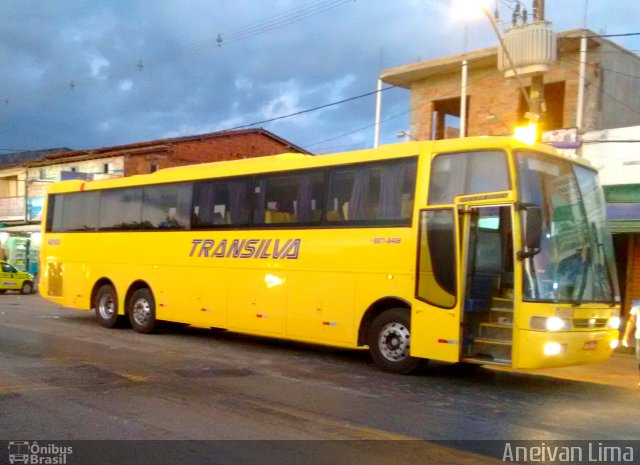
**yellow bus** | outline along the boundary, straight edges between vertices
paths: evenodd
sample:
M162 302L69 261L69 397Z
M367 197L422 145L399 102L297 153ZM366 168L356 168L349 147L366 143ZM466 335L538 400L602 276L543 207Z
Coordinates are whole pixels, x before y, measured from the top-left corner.
M605 221L605 202L596 172L585 162L560 155L545 145L527 145L508 137L480 137L394 144L375 149L317 156L292 154L170 168L147 175L96 181L63 181L50 186L44 212L40 291L45 298L67 307L95 311L99 322L107 328L128 321L136 332L151 334L162 320L311 343L353 348L368 347L374 362L386 372L411 373L423 359L508 366L516 369L564 366L605 360L617 345L620 301L611 237Z

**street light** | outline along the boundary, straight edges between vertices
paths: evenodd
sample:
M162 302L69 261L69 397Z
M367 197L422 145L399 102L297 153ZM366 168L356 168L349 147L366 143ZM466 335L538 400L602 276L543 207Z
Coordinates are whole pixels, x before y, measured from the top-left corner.
M452 8L454 16L465 21L472 21L480 19L490 7L493 2L490 0L453 0Z

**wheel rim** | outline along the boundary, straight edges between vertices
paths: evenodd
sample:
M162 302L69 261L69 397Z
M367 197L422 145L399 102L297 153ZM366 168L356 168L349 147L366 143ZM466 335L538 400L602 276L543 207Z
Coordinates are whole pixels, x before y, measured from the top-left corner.
M32 291L32 288L30 284L26 283L23 286L23 293L28 294Z
M408 328L402 324L397 322L393 322L385 325L380 333L379 342L380 353L388 360L394 362L398 362L404 360L409 356L410 340L410 332Z
M132 311L134 320L137 325L143 326L150 320L151 314L151 305L146 299L140 298L135 301Z
M105 320L110 319L113 315L115 311L115 302L110 294L105 294L101 296L98 305L98 310L101 318Z

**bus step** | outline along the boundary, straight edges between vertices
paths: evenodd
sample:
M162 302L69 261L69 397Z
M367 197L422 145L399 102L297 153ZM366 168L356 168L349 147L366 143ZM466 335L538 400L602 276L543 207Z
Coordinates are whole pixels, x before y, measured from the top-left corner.
M492 308L499 309L504 309L513 310L513 299L502 298L498 297L492 297L491 302Z
M492 308L490 312L489 319L489 323L501 325L506 326L513 326L513 311L505 309L498 309Z
M512 324L483 323L481 323L479 333L480 339L484 339L493 340L504 342L511 342L513 329Z
M489 365L511 365L512 361L509 359L500 359L494 358L490 356L466 356L462 358L463 362L469 363L473 363Z
M496 360L505 361L511 361L511 355L512 345L510 341L501 341L489 339L477 338L472 341L469 357L474 358L478 358L496 361Z

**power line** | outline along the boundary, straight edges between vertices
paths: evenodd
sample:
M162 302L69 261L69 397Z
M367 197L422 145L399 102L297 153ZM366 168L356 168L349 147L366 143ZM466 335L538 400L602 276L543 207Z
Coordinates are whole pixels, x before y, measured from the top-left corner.
M261 124L269 123L275 121L280 120L326 108L369 96L391 89L395 88L395 86L388 86L390 87L383 88L379 91L377 90L369 92L337 101L307 109L285 115L283 115L265 120L260 121L238 126L228 129L230 131L249 127Z
M407 110L401 112L390 116L381 120L379 124L385 123L389 121L417 110L423 107L431 104L433 100L440 100L451 97L459 92L460 88L460 84L455 84L450 91L444 93L438 96L431 101L427 101L418 105L411 107ZM343 138L374 127L377 123L374 122L365 126L343 133L333 137L309 144L304 146L305 149ZM467 89L470 85L474 84L483 79L491 76L494 74L494 70L489 70L472 78L467 81Z
M605 66L600 66L600 70L601 69L610 73L616 74L636 79L640 79L640 75L634 75L604 67ZM568 57L563 57L562 60L578 64L582 64L580 60L575 60Z
M640 36L640 32L635 32L631 33L611 34L591 35L586 37L593 38L604 38L621 37Z
M640 115L640 111L630 106L625 102L612 95L605 90L592 79L587 79L587 76L581 76L580 72L575 70L571 67L567 67L569 71L575 74L579 77L581 77L588 81L592 85L593 85L604 95L610 98L634 113L637 115ZM560 59L560 61L571 62L576 63L576 61L565 57ZM581 63L578 60L577 63Z

